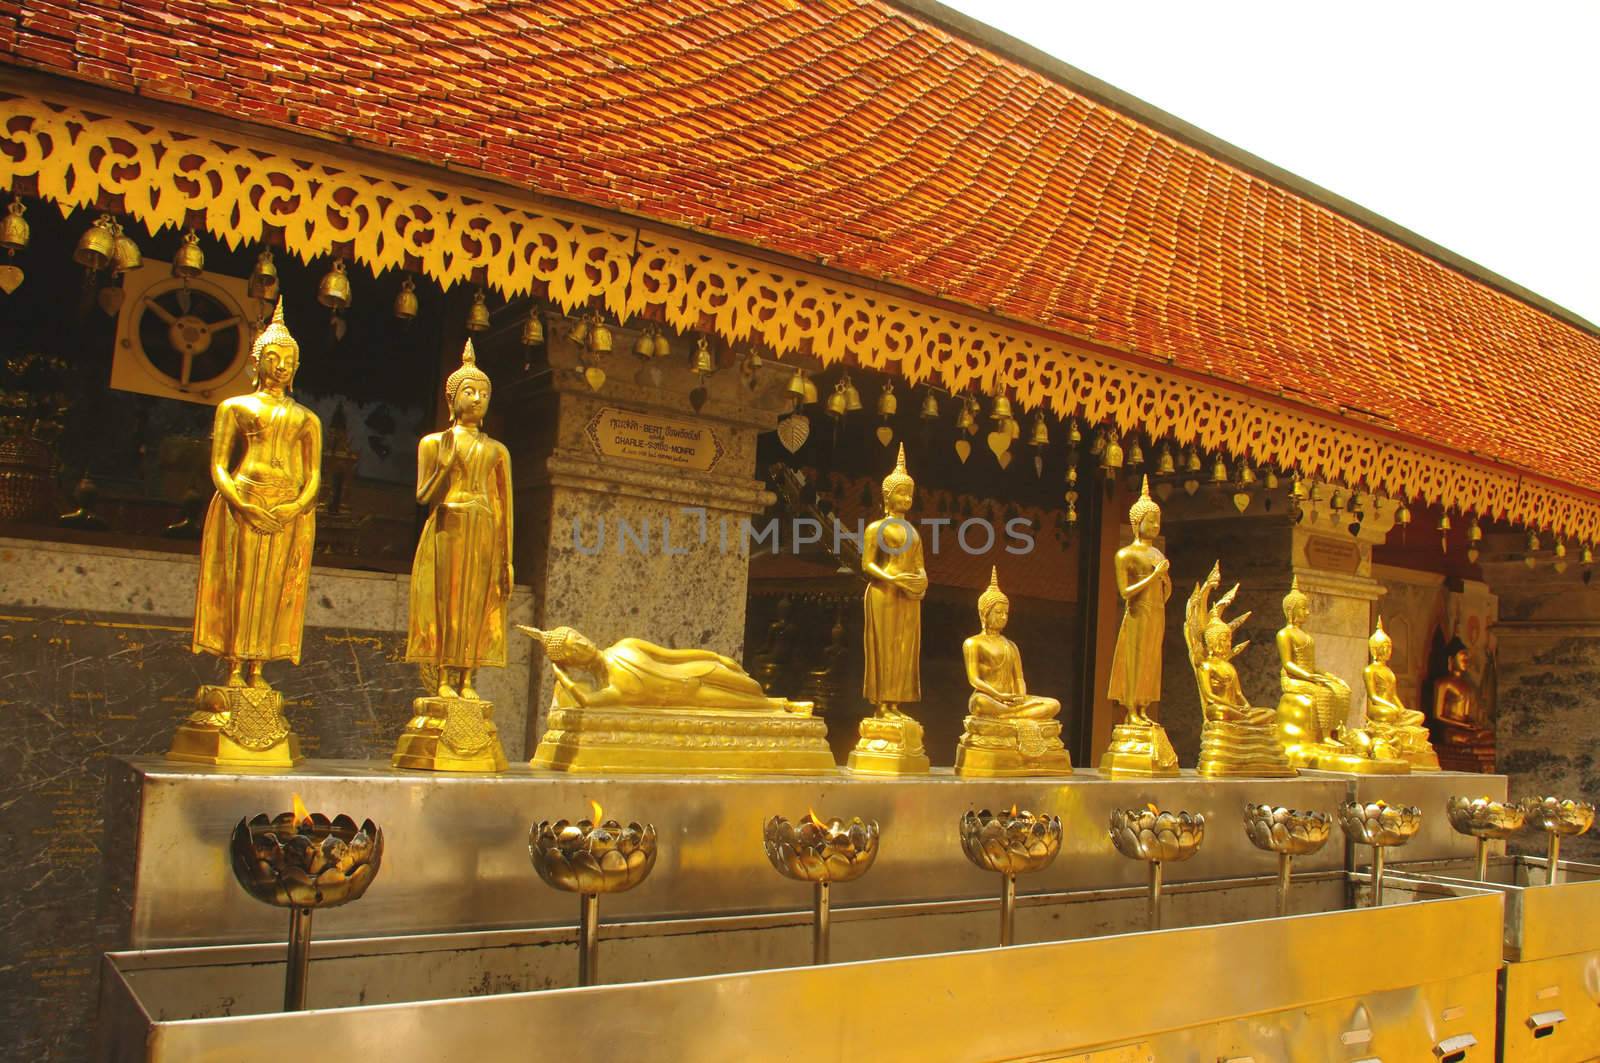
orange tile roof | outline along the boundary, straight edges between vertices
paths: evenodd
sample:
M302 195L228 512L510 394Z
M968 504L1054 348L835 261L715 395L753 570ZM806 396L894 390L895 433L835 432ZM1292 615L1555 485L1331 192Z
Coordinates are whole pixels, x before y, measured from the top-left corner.
M0 0L0 59L182 101L220 114L341 137L397 155L474 170L517 186L698 228L1158 359L1189 372L1285 393L1327 408L1354 407L1405 434L1600 492L1600 338L1289 190L1196 149L1033 70L875 0L380 0L343 6L174 0Z

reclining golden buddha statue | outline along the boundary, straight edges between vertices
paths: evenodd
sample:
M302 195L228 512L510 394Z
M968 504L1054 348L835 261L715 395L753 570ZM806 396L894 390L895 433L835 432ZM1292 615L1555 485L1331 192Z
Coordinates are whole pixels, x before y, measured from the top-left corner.
M655 772L717 772L807 774L832 771L836 767L827 743L825 722L813 716L811 703L772 697L735 660L710 650L668 648L637 638L624 638L603 649L570 626L545 630L517 624L517 629L539 642L551 662L555 685L547 728L532 759L533 766L570 771Z

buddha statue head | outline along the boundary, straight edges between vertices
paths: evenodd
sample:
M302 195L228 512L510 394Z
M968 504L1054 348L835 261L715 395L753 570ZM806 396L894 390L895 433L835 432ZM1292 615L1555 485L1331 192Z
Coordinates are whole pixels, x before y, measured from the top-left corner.
M907 471L904 444L899 445L896 467L882 480L882 498L886 513L902 515L910 509L914 494L914 481Z
M1144 476L1139 499L1134 502L1129 511L1129 518L1135 538L1150 541L1155 539L1160 533L1161 510L1159 506L1151 496L1149 489L1148 476Z
M581 633L570 627L561 626L547 631L529 627L520 628L540 642L552 663L556 665L571 665L584 666L598 659L601 651Z
M1465 676L1469 673L1471 665L1471 654L1469 648L1459 635L1453 637L1444 649L1447 661L1447 668L1450 674L1458 677Z
M1292 580L1291 589L1283 600L1283 609L1285 617L1290 625L1299 626L1303 624L1310 618L1310 601L1308 597L1298 586L1298 577Z
M999 587L997 579L997 569L992 566L989 586L980 596L978 602L978 611L981 623L986 632L1001 633L1004 629L1009 619L1009 599Z
M477 366L475 352L472 342L468 337L463 348L461 365L447 377L445 392L452 423L476 424L481 422L487 410L492 389L488 375Z
M1392 655L1393 647L1392 639L1384 630L1381 615L1377 620L1375 630L1368 640L1369 652L1373 663L1380 664L1386 664Z
M283 300L279 299L270 322L254 340L251 350L251 377L258 387L267 387L289 391L298 366L299 350L297 342L287 328L283 314Z
M1231 661L1234 625L1218 616L1212 616L1207 622L1203 632L1203 642L1208 657Z

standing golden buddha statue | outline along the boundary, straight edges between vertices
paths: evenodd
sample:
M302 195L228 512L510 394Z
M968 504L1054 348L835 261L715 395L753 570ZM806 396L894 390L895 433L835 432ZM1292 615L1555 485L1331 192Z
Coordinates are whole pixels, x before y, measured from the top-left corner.
M504 770L507 764L492 717L492 705L476 695L473 674L482 666L504 667L506 660L507 609L512 587L512 489L510 459L506 448L481 430L491 397L491 381L477 363L470 338L464 346L461 365L447 379L445 390L452 425L419 440L416 500L430 510L416 550L410 580L409 630L405 660L422 666L424 683L433 694L415 699L414 716L399 740L392 762L399 768L484 772Z
M1436 771L1440 769L1439 760L1430 743L1423 713L1406 708L1400 698L1396 677L1388 663L1393 651L1393 643L1379 616L1368 642L1371 661L1363 670L1367 701L1368 728L1376 741L1385 744L1416 771Z
M1247 611L1231 621L1222 617L1240 590L1237 584L1212 604L1209 597L1220 585L1220 563L1216 563L1205 580L1197 584L1187 603L1184 630L1191 663L1194 667L1203 719L1197 774L1207 777L1282 777L1296 774L1279 743L1277 733L1277 713L1272 709L1251 706L1243 693L1239 675L1232 661L1248 647L1249 641L1233 646L1233 633L1252 615Z
M1310 618L1310 599L1299 589L1297 577L1282 602L1287 624L1276 634L1282 694L1278 706L1278 734L1291 764L1298 767L1364 774L1408 774L1410 765L1395 754L1386 741L1374 741L1374 736L1351 719L1352 706L1350 686L1340 678L1316 669L1314 638L1302 627Z
M874 714L860 721L860 739L847 760L850 770L871 774L918 774L930 770L923 744L923 728L900 707L921 700L920 675L921 607L928 585L920 536L905 516L914 501L914 482L906 468L904 444L900 444L896 466L882 482L884 517L871 523L864 532L862 570L868 581L864 597L864 696L875 708Z
M1062 725L1056 720L1061 708L1059 700L1028 693L1018 647L1003 634L1009 619L1010 601L998 585L997 570L992 567L989 587L979 596L978 609L982 632L963 641L963 659L972 694L955 760L955 773L960 776L1001 777L1070 774L1073 768L1060 736Z
M1165 605L1171 594L1170 563L1153 541L1160 535L1161 510L1149 493L1148 477L1144 478L1140 496L1128 511L1134 541L1118 550L1113 561L1116 586L1125 607L1114 650L1107 698L1127 712L1124 721L1114 728L1110 745L1100 758L1099 769L1115 777L1178 776L1177 756L1161 724L1148 714L1160 701L1162 653L1165 625Z
M250 355L256 390L221 402L215 412L210 467L216 491L204 518L192 650L214 654L227 663L226 685L204 685L198 690L196 711L178 728L168 757L180 761L239 766L291 766L301 761L297 740L282 713L283 697L269 686L261 670L266 661L299 662L321 469L321 425L315 414L289 397L299 360L299 346L286 328L281 300L268 326L255 338Z

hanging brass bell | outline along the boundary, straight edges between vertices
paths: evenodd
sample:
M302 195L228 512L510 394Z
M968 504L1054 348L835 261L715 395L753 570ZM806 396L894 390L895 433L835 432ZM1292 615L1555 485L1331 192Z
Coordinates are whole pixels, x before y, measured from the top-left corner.
M522 326L520 340L521 344L525 347L532 347L543 343L545 339L545 332L540 312L537 304L530 307Z
M898 406L897 397L894 393L892 384L886 382L877 400L876 410L878 415L883 418L889 418L896 414Z
M1185 449L1183 456L1183 463L1185 471L1190 472L1199 472L1202 468L1202 462L1197 452L1191 447Z
M655 353L655 330L651 329L641 332L637 337L633 346L633 353L643 359L648 359L653 357Z
M396 295L393 306L393 314L398 320L408 321L414 319L419 311L419 300L415 292L415 284L411 277L407 276L402 279L400 289Z
M1228 480L1228 475L1225 463L1220 453L1215 460L1212 469L1210 477L1210 483L1217 485L1227 484Z
M1441 516L1435 529L1442 533L1448 533L1451 529L1452 525L1448 513L1444 511Z
M10 256L27 247L30 237L30 227L24 217L25 207L20 198L14 198L7 206L6 213L0 219L0 246L6 249Z
M1330 508L1334 510L1340 510L1345 508L1346 502L1345 494L1342 488L1335 488L1329 501Z
M1265 470L1264 483L1265 487L1269 490L1277 490L1279 486L1279 478L1276 469L1269 465Z
M590 333L590 323L587 317L582 317L572 326L569 332L569 337L572 343L581 347L586 347L589 341Z
M247 284L247 293L251 298L268 301L275 300L278 292L279 278L275 265L273 254L270 250L261 250Z
M843 379L843 392L845 399L847 412L857 412L863 408L859 391L846 375Z
M975 418L972 411L971 401L963 398L958 414L955 426L957 430L969 433L974 432L977 427Z
M797 404L807 401L807 382L804 372L796 369L786 388L787 393L795 400Z
M204 254L199 244L198 234L192 229L188 229L183 235L179 246L174 255L171 270L174 277L186 280L198 277L204 272ZM348 295L348 283L346 289Z
M819 399L819 393L815 382L809 375L804 377L804 384L805 392L803 402L805 404L815 404Z
M80 238L74 252L74 261L92 271L97 271L106 267L110 262L115 250L115 237L112 227L113 221L110 215L101 215Z
M1593 564L1594 560L1594 554L1592 546L1586 545L1582 548L1581 557L1581 561L1583 565L1588 566Z
M829 396L825 407L828 414L837 418L844 415L848 407L848 401L846 397L844 381L842 379Z
M1106 436L1105 446L1101 454L1101 463L1103 468L1108 471L1121 469L1124 464L1124 450L1116 436L1112 434Z
M931 389L924 394L919 415L922 420L933 420L937 418L940 412L937 397Z
M654 346L653 355L658 358L671 355L671 346L669 338L664 332L656 331L654 339Z
M1412 520L1412 514L1408 507L1402 502L1399 506L1396 512L1396 522L1403 527L1409 525Z
M1156 471L1157 475L1173 475L1176 471L1175 461L1169 446L1163 443L1158 452Z
M465 328L468 333L476 333L484 331L490 327L491 321L484 291L480 288L475 292L473 302L468 312Z
M1066 474L1066 483L1070 486L1075 486L1079 478L1079 471L1077 467L1076 456L1075 452L1069 452L1069 463Z
M613 335L608 326L596 316L594 320L590 331L589 342L590 349L597 353L609 353L613 347Z
M343 310L351 304L352 296L351 288L344 261L340 259L334 259L328 272L320 280L317 299L320 304L335 311Z
M1049 441L1048 427L1042 413L1036 416L1032 424L1029 441L1030 445L1037 447L1048 445Z
M1129 446L1127 453L1127 462L1136 468L1143 466L1144 462L1144 454L1142 448L1142 443L1139 436L1135 435Z
M1476 543L1481 542L1483 535L1478 518L1475 514L1468 517L1469 521L1466 532L1466 538L1469 543Z
M995 398L992 409L992 416L999 424L1005 424L1013 419L1012 407L1006 395L1003 393Z
M1075 525L1079 520L1075 500L1068 500L1067 504L1067 508L1064 519L1066 524L1070 526Z
M113 222L114 239L113 252L110 267L113 273L120 274L139 268L142 264L142 255L137 243L132 237L127 234L120 222Z
M1242 487L1251 487L1257 482L1257 476L1254 469L1247 460L1241 460L1238 467L1237 480L1238 485Z
M1541 548L1541 543L1538 535L1535 530L1530 530L1527 535L1526 546L1527 550L1531 552L1538 552Z
M693 357L692 368L694 372L703 376L715 371L717 367L707 339L702 336L696 338L696 349Z
M1069 446L1075 447L1082 443L1082 435L1080 426L1077 418L1070 418L1068 424L1068 428L1067 441Z

